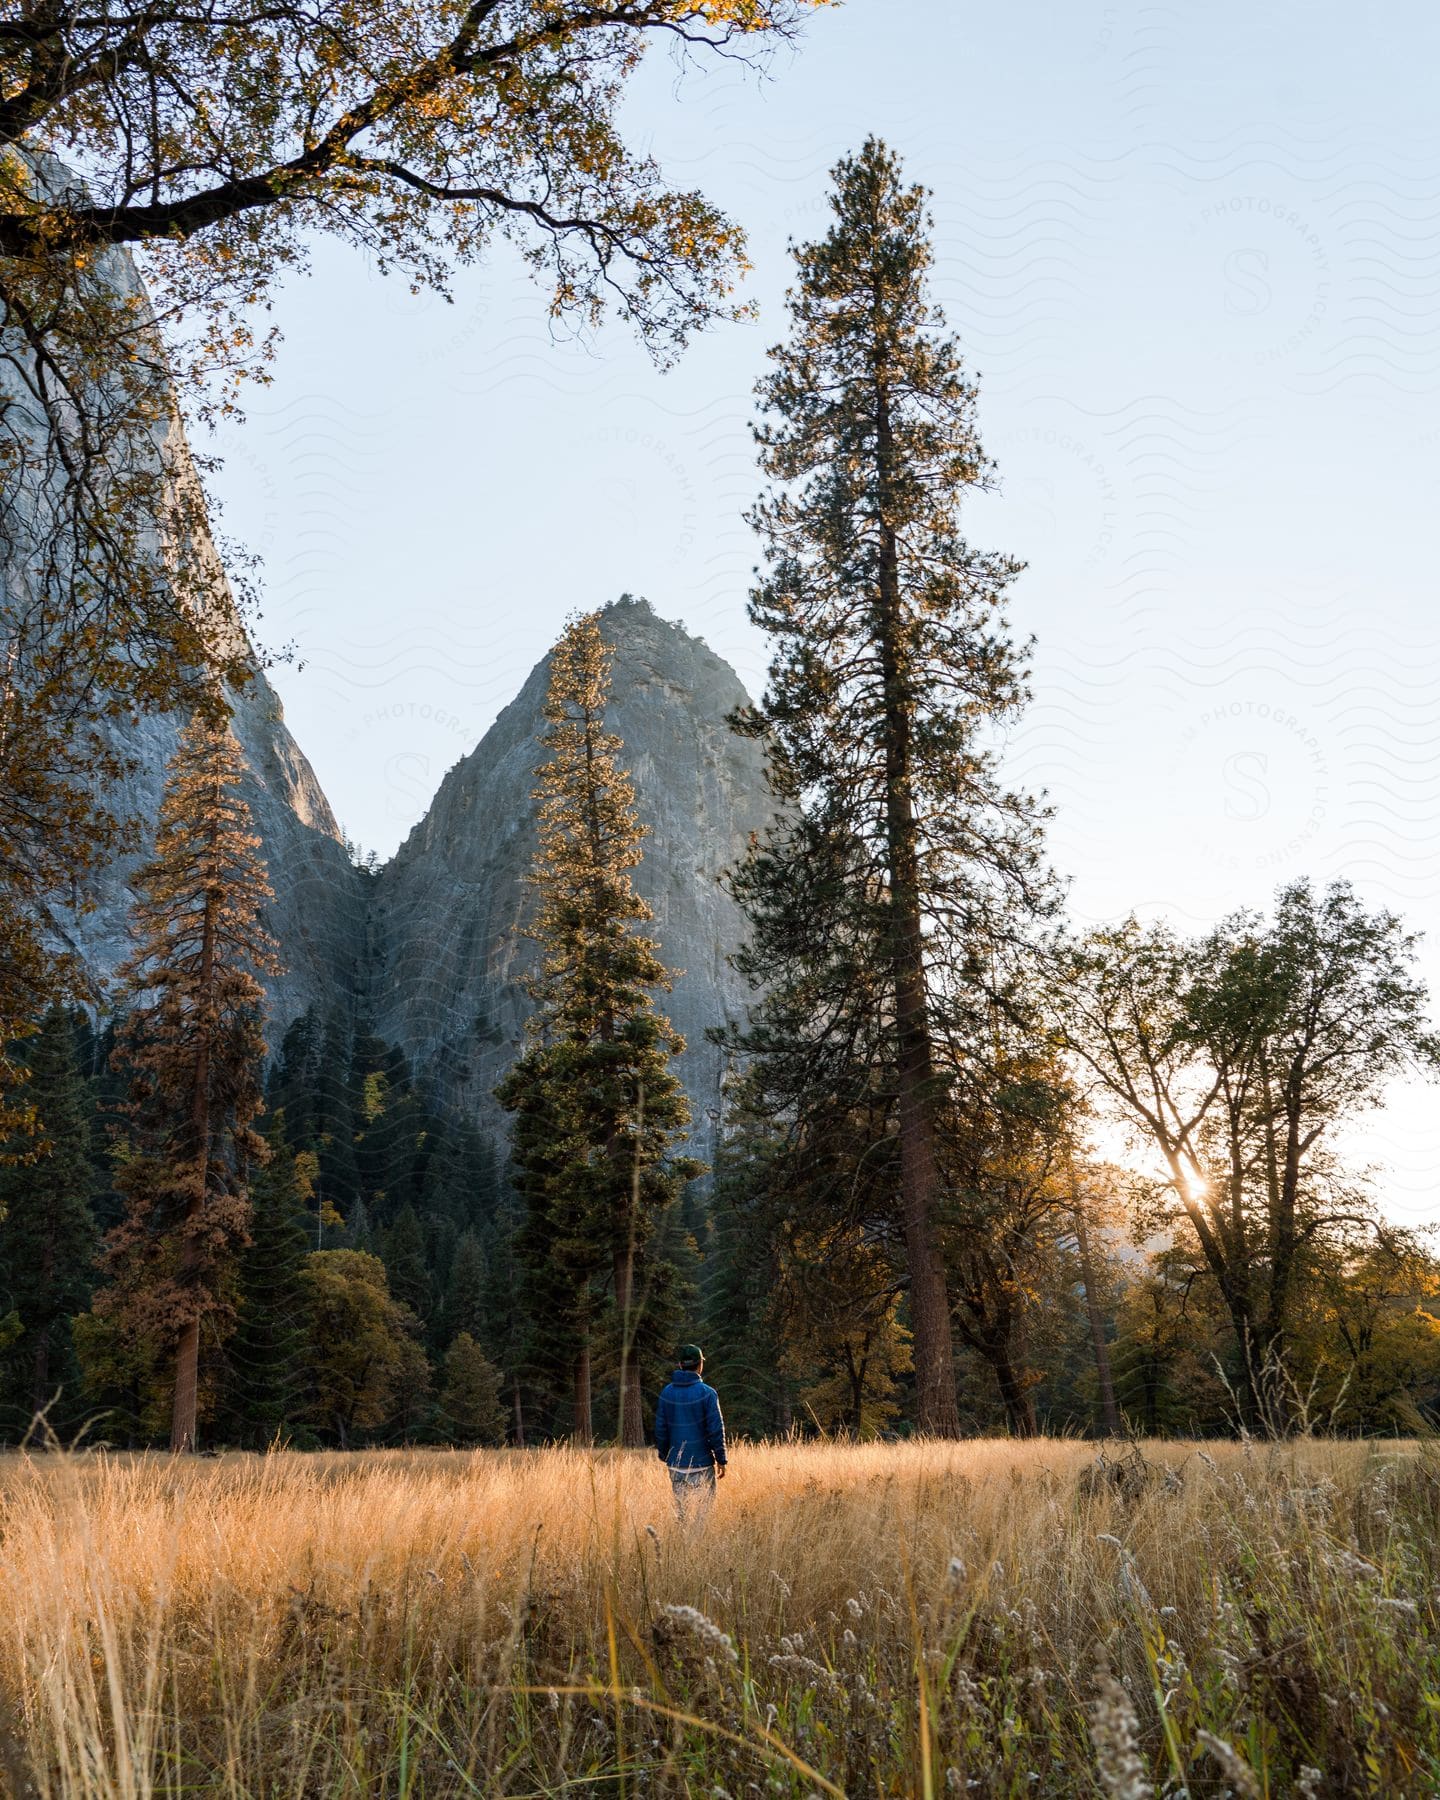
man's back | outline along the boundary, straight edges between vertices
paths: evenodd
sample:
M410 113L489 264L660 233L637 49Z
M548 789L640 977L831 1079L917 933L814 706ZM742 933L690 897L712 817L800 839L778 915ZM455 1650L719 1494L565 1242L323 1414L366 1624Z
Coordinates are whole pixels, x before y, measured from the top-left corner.
M656 1402L655 1440L658 1453L672 1470L708 1470L714 1465L723 1467L726 1461L724 1426L716 1391L702 1380L697 1369L678 1368Z

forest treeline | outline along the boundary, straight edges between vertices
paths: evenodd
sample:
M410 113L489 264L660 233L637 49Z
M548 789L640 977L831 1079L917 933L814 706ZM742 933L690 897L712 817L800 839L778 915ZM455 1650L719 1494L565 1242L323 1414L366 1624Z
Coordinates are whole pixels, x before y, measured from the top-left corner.
M203 1345L200 1415L205 1443L246 1447L546 1441L574 1429L572 1374L548 1309L527 1302L520 1288L522 1209L496 1140L427 1104L400 1052L342 1019L305 1014L285 1032L268 1080L262 1133L271 1159L250 1183L251 1217L230 1285L234 1322ZM788 1202L779 1146L753 1125L735 1125L718 1155L710 1191L695 1183L665 1223L674 1317L700 1336L732 1430L752 1435L904 1432L909 1428L911 1364L901 1268L887 1235L835 1255ZM1091 1326L1099 1321L1121 1426L1148 1434L1225 1435L1237 1428L1242 1372L1234 1333L1215 1285L1198 1273L1194 1243L1147 1233L1156 1196L1118 1166L1087 1166L1076 1197L1064 1182L992 1241L1012 1269L1010 1366L1024 1397L1018 1428L1100 1435L1107 1427ZM97 1257L124 1204L114 1184L122 1080L110 1065L118 1030L57 1009L27 1046L33 1096L53 1148L42 1163L0 1171L0 1435L12 1444L31 1434L37 1403L57 1436L137 1446L169 1439L172 1394L162 1359L119 1342L91 1310L104 1276ZM1431 1253L1405 1233L1356 1231L1306 1252L1288 1364L1315 1424L1354 1433L1426 1430L1440 1410L1440 1272ZM955 1356L962 1427L980 1434L1017 1428L979 1331L964 1335ZM613 1361L596 1358L594 1436L614 1436ZM666 1371L668 1342L638 1353L646 1398Z
M576 615L552 653L537 785L526 1040L497 1091L503 1137L447 1113L363 1018L307 1012L269 1043L263 984L278 962L264 923L269 896L220 689L209 690L170 769L152 857L134 880L133 945L104 1028L58 1003L11 1043L10 1166L0 1172L0 1345L5 1435L213 1445L644 1441L650 1400L678 1339L700 1338L733 1430L751 1433L1422 1432L1440 1408L1440 1270L1423 1237L1395 1226L1344 1139L1398 1080L1440 1068L1412 932L1343 883L1287 882L1267 915L1243 910L1188 938L1158 923L1075 930L1044 852L1045 803L1006 782L1002 741L1028 698L1028 647L1011 637L1005 604L1019 565L965 540L962 501L993 478L976 428L977 393L931 294L926 199L875 139L837 166L829 234L798 250L788 333L759 388L759 458L769 486L750 518L765 553L750 612L772 647L766 692L731 723L763 744L778 815L726 878L747 919L748 1016L713 1022L731 1067L712 1169L693 1159L665 966L633 879L648 837L620 739L605 728L610 660L596 614Z

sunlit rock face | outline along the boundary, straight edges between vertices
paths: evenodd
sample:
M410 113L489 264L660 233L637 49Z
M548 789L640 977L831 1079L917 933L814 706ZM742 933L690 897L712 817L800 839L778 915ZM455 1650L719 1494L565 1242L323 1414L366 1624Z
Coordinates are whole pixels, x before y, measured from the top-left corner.
M421 1074L438 1092L478 1117L495 1119L491 1089L520 1047L528 1004L520 982L535 960L535 948L523 934L534 904L526 876L535 849L532 791L539 762L548 661L541 662L474 751L449 771L425 817L373 884L365 1003L380 1034L407 1049ZM710 1144L722 1073L722 1053L706 1040L706 1029L744 1011L746 988L727 960L743 938L742 917L718 878L771 816L760 746L731 732L726 716L747 699L736 673L700 640L658 617L645 602L626 599L606 609L601 628L615 655L609 725L623 740L641 817L651 830L635 883L656 914L652 932L677 981L664 1006L688 1044L680 1069L692 1102L696 1140L703 1154Z
M356 869L317 777L285 725L279 699L261 672L233 696L234 728L246 759L245 791L274 893L267 921L279 944L285 972L269 983L269 1042L274 1049L290 1021L306 1008L361 1019L411 1056L422 1083L476 1118L499 1124L492 1088L521 1046L527 1002L521 983L536 954L524 932L535 898L525 878L535 846L533 793L549 661L542 661L475 750L450 771L426 814L392 861L375 873ZM676 980L662 1004L687 1042L681 1073L691 1097L697 1148L709 1149L720 1091L723 1058L705 1032L744 1011L747 990L728 962L743 936L741 916L718 879L772 814L761 749L730 731L726 717L747 699L736 673L699 639L656 615L646 602L626 598L605 609L603 630L615 653L609 725L622 739L648 836L636 883L655 913L653 933ZM114 1003L112 975L129 951L128 920L135 871L150 850L166 772L185 722L176 715L154 715L109 728L133 769L112 796L115 810L145 827L139 847L55 906L47 921L51 935L75 950L89 977L96 1012ZM0 617L25 604L27 512L12 506L0 550ZM162 419L135 449L180 484L194 479L178 422ZM226 632L241 633L220 558L203 531L197 545L207 605ZM40 413L27 425L23 368L5 339L0 345L0 399L42 448L48 426ZM99 271L118 293L144 304L144 291L128 253L107 251ZM43 480L30 513L39 520ZM69 179L57 164L44 178Z
M285 725L278 696L259 674L234 696L233 729L244 753L246 770L241 791L249 805L275 899L267 909L267 925L280 944L285 971L268 983L271 1046L277 1045L285 1025L309 1006L348 1013L361 986L367 898L367 878L352 865L339 828L312 769ZM141 850L109 867L84 896L84 907L59 909L53 917L57 932L80 953L102 1011L109 999L110 977L130 948L127 923L134 871L150 848L167 766L178 746L183 721L172 714L142 718L119 733L122 747L137 767L113 795L117 811L148 826Z
M526 878L535 846L533 790L541 745L548 660L541 662L474 751L448 773L425 816L391 862L372 875L354 867L316 775L285 725L278 698L261 675L235 697L234 727L247 764L245 786L275 897L267 913L286 971L269 983L271 1046L306 1007L363 1019L411 1057L419 1080L437 1097L492 1127L501 1126L492 1088L521 1046L528 1001L521 984L537 953L524 933L535 899ZM709 1153L722 1078L722 1052L706 1040L707 1029L744 1012L747 989L727 960L743 938L743 919L719 879L771 817L761 749L730 731L726 716L747 698L735 672L704 645L639 602L626 600L605 610L603 630L614 651L613 699L607 722L622 738L649 836L635 882L656 915L651 930L677 980L661 1003L688 1044L679 1068L691 1098L696 1149ZM144 850L105 871L82 908L57 913L57 924L101 990L126 953L131 881ZM138 721L123 736L137 769L114 797L119 811L153 824L182 721L163 715Z

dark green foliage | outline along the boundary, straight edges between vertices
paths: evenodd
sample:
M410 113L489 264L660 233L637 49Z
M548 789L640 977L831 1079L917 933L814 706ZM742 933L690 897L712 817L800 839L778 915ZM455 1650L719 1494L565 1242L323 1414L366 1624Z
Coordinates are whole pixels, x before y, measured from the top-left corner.
M468 1331L457 1336L445 1356L439 1405L442 1426L457 1443L472 1445L502 1441L506 1422L500 1398L500 1375Z
M237 1324L226 1348L226 1372L217 1433L224 1440L259 1449L277 1439L290 1439L307 1406L308 1388L305 1262L312 1246L307 1228L308 1176L287 1139L284 1113L275 1113L264 1132L271 1158L251 1183L250 1242L240 1260L236 1298Z
M477 1339L483 1334L486 1314L487 1269L484 1248L477 1234L472 1230L465 1232L458 1240L449 1271L448 1290L442 1315L443 1333L447 1346L463 1333Z
M707 1353L706 1376L721 1394L727 1423L734 1432L758 1436L784 1435L793 1425L791 1384L781 1365L784 1347L775 1301L778 1283L775 1201L771 1180L775 1144L757 1126L740 1121L717 1151L702 1269L702 1345Z
M0 1325L8 1342L0 1345L0 1431L9 1440L29 1429L32 1418L46 1409L50 1428L61 1434L81 1417L78 1375L71 1343L70 1318L89 1304L98 1240L90 1202L98 1184L91 1156L90 1103L77 1063L75 1023L58 1005L48 1012L39 1030L24 1046L30 1075L24 1094L37 1113L41 1134L36 1161L0 1169Z
M1239 1385L1250 1428L1283 1434L1305 1416L1291 1363L1306 1356L1301 1305L1319 1262L1344 1261L1385 1235L1374 1200L1336 1140L1381 1104L1388 1084L1404 1076L1440 1074L1440 1043L1430 1025L1428 990L1416 971L1418 940L1388 909L1369 911L1347 881L1319 890L1299 879L1278 890L1272 918L1240 911L1194 939L1181 939L1163 924L1142 927L1134 918L1079 939L1057 966L1057 1018L1069 1050L1166 1172L1155 1190L1150 1222L1189 1254L1191 1279L1219 1297L1240 1355Z
M309 1419L324 1437L346 1449L377 1436L382 1440L411 1436L423 1424L428 1408L430 1369L417 1339L415 1316L390 1294L383 1263L373 1255L346 1250L311 1253L306 1263L308 1345L307 1360L310 1377Z
M512 1416L512 1434L518 1444L535 1435L527 1371L527 1348L530 1329L524 1306L523 1286L524 1274L516 1242L523 1220L523 1201L508 1182L501 1187L495 1213L479 1227L486 1268L482 1304L483 1331L479 1338L502 1373L504 1401Z
M325 1024L319 1061L315 1072L313 1092L315 1146L319 1156L319 1197L348 1218L351 1206L360 1198L360 1180L356 1164L355 1138L356 1130L352 1099L351 1032L346 1024L334 1015Z
M392 1294L424 1323L430 1314L431 1283L426 1261L425 1234L412 1204L406 1204L381 1239L381 1255L387 1269Z

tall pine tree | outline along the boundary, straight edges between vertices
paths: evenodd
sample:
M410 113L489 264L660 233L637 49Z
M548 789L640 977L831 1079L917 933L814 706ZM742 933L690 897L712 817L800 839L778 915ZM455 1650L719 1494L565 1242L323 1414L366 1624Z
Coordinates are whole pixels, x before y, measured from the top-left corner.
M263 975L279 973L275 945L262 923L262 907L272 897L248 807L237 790L243 770L241 752L217 701L214 712L195 715L168 770L153 859L138 873L131 921L137 945L119 974L133 1006L117 1051L130 1073L134 1150L119 1176L126 1214L110 1236L107 1264L114 1283L97 1298L96 1310L113 1318L127 1338L164 1347L173 1375L170 1448L190 1450L196 1443L201 1329L207 1321L218 1330L231 1318L236 1259L247 1238L249 1171L266 1153L253 1122L261 1108Z
M768 1110L801 1131L818 1108L882 1091L894 1115L920 1429L946 1435L958 1430L949 1296L938 1229L944 1201L937 1133L946 1080L942 1052L948 991L977 972L977 943L1015 901L1033 902L1040 886L1036 807L1000 784L988 733L1016 715L1025 698L1023 661L1008 636L1000 605L1018 564L969 547L956 520L961 496L990 476L975 430L975 390L926 288L931 259L924 190L904 185L895 155L874 139L835 168L834 223L823 240L797 249L799 283L788 298L792 330L759 388L761 464L772 485L754 513L768 568L750 600L750 618L772 636L773 654L764 702L736 723L765 742L786 821L753 849L732 883L752 929L741 966L770 998L742 1046L759 1057Z
M701 1166L676 1153L689 1122L688 1103L670 1062L684 1045L652 998L672 984L653 942L636 929L653 915L631 882L646 831L636 816L632 782L619 761L624 745L603 727L611 662L595 613L573 619L553 652L546 704L548 759L538 772L538 848L531 876L540 900L532 935L542 948L528 1047L496 1090L502 1104L517 1115L511 1154L527 1213L520 1250L552 1309L562 1288L564 1312L549 1311L544 1329L569 1340L574 1390L574 1433L583 1441L590 1437L590 1361L597 1314L594 1289L607 1273L620 1392L618 1437L628 1447L644 1442L638 1343L646 1292L668 1288L667 1272L646 1261L658 1220Z
M451 1263L441 1323L446 1347L464 1332L478 1340L483 1329L487 1277L488 1273L483 1245L476 1233L467 1230L459 1237Z
M39 1137L29 1145L36 1158L30 1165L0 1167L0 1318L13 1307L18 1334L6 1360L12 1365L7 1424L25 1425L53 1403L57 1388L70 1378L69 1318L88 1306L98 1242L90 1205L97 1181L90 1156L90 1100L76 1063L73 1022L59 1005L50 1007L38 1031L25 1045L26 1097L35 1110Z
M239 1259L236 1287L236 1327L226 1347L227 1370L222 1425L231 1440L260 1449L290 1431L304 1414L307 1397L306 1343L308 1294L304 1275L310 1247L309 1208L313 1201L315 1159L312 1152L295 1153L288 1140L285 1114L271 1114L264 1134L268 1157L252 1182L249 1242Z

